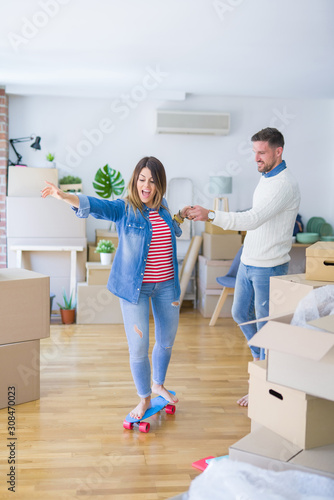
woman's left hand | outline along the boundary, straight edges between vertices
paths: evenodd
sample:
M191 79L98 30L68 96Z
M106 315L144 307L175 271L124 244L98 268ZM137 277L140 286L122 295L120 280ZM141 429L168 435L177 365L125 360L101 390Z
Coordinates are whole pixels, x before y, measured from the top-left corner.
M188 217L189 213L189 209L190 210L194 207L190 206L187 206L183 208L179 211L180 216L184 219L185 218L190 218Z

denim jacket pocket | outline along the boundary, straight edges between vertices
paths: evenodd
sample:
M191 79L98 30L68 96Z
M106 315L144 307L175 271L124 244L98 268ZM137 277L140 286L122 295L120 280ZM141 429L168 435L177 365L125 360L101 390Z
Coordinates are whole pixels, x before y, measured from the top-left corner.
M138 233L142 232L145 228L144 224L139 222L129 222L128 224L127 222L124 229L125 233L126 233L130 235L132 233Z

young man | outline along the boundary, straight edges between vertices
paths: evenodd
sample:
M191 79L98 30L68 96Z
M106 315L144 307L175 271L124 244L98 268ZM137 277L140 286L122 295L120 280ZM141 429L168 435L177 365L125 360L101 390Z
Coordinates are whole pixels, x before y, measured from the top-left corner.
M265 128L251 137L258 170L262 175L253 195L253 205L250 210L243 212L224 212L208 210L200 206L187 207L187 216L193 220L208 221L226 230L247 231L236 281L232 311L232 315L237 324L268 316L269 312L269 291L270 277L287 274L290 257L289 252L291 248L293 230L300 203L300 194L297 182L287 168L282 158L284 143L283 135L276 128ZM248 342L264 322L245 325L240 327ZM256 347L250 346L254 360L264 359L264 350ZM237 402L242 406L248 406L248 394Z

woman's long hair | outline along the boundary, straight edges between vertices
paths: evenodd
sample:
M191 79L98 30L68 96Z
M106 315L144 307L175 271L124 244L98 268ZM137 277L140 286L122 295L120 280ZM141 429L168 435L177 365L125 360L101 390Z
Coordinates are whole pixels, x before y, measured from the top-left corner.
M134 170L128 185L128 195L125 200L133 209L135 213L137 208L142 214L143 207L143 203L140 198L137 187L137 183L139 175L143 168L147 167L150 171L156 187L156 191L153 200L153 207L157 210L163 205L162 203L163 197L166 191L167 183L165 170L163 165L156 157L151 156L149 157L144 157L139 161Z

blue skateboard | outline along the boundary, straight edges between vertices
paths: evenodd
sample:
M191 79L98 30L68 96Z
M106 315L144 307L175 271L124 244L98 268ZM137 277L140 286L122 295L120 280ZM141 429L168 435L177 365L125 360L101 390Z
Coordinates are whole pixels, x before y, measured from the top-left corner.
M128 414L123 423L123 428L132 430L135 426L141 432L147 433L150 429L150 425L148 422L144 422L144 420L157 413L161 410L165 408L166 414L174 414L176 410L175 405L171 403L161 396L157 396L151 400L151 406L147 409L145 413L141 419L135 419L130 416L130 413ZM175 395L175 391L168 391L172 394Z

